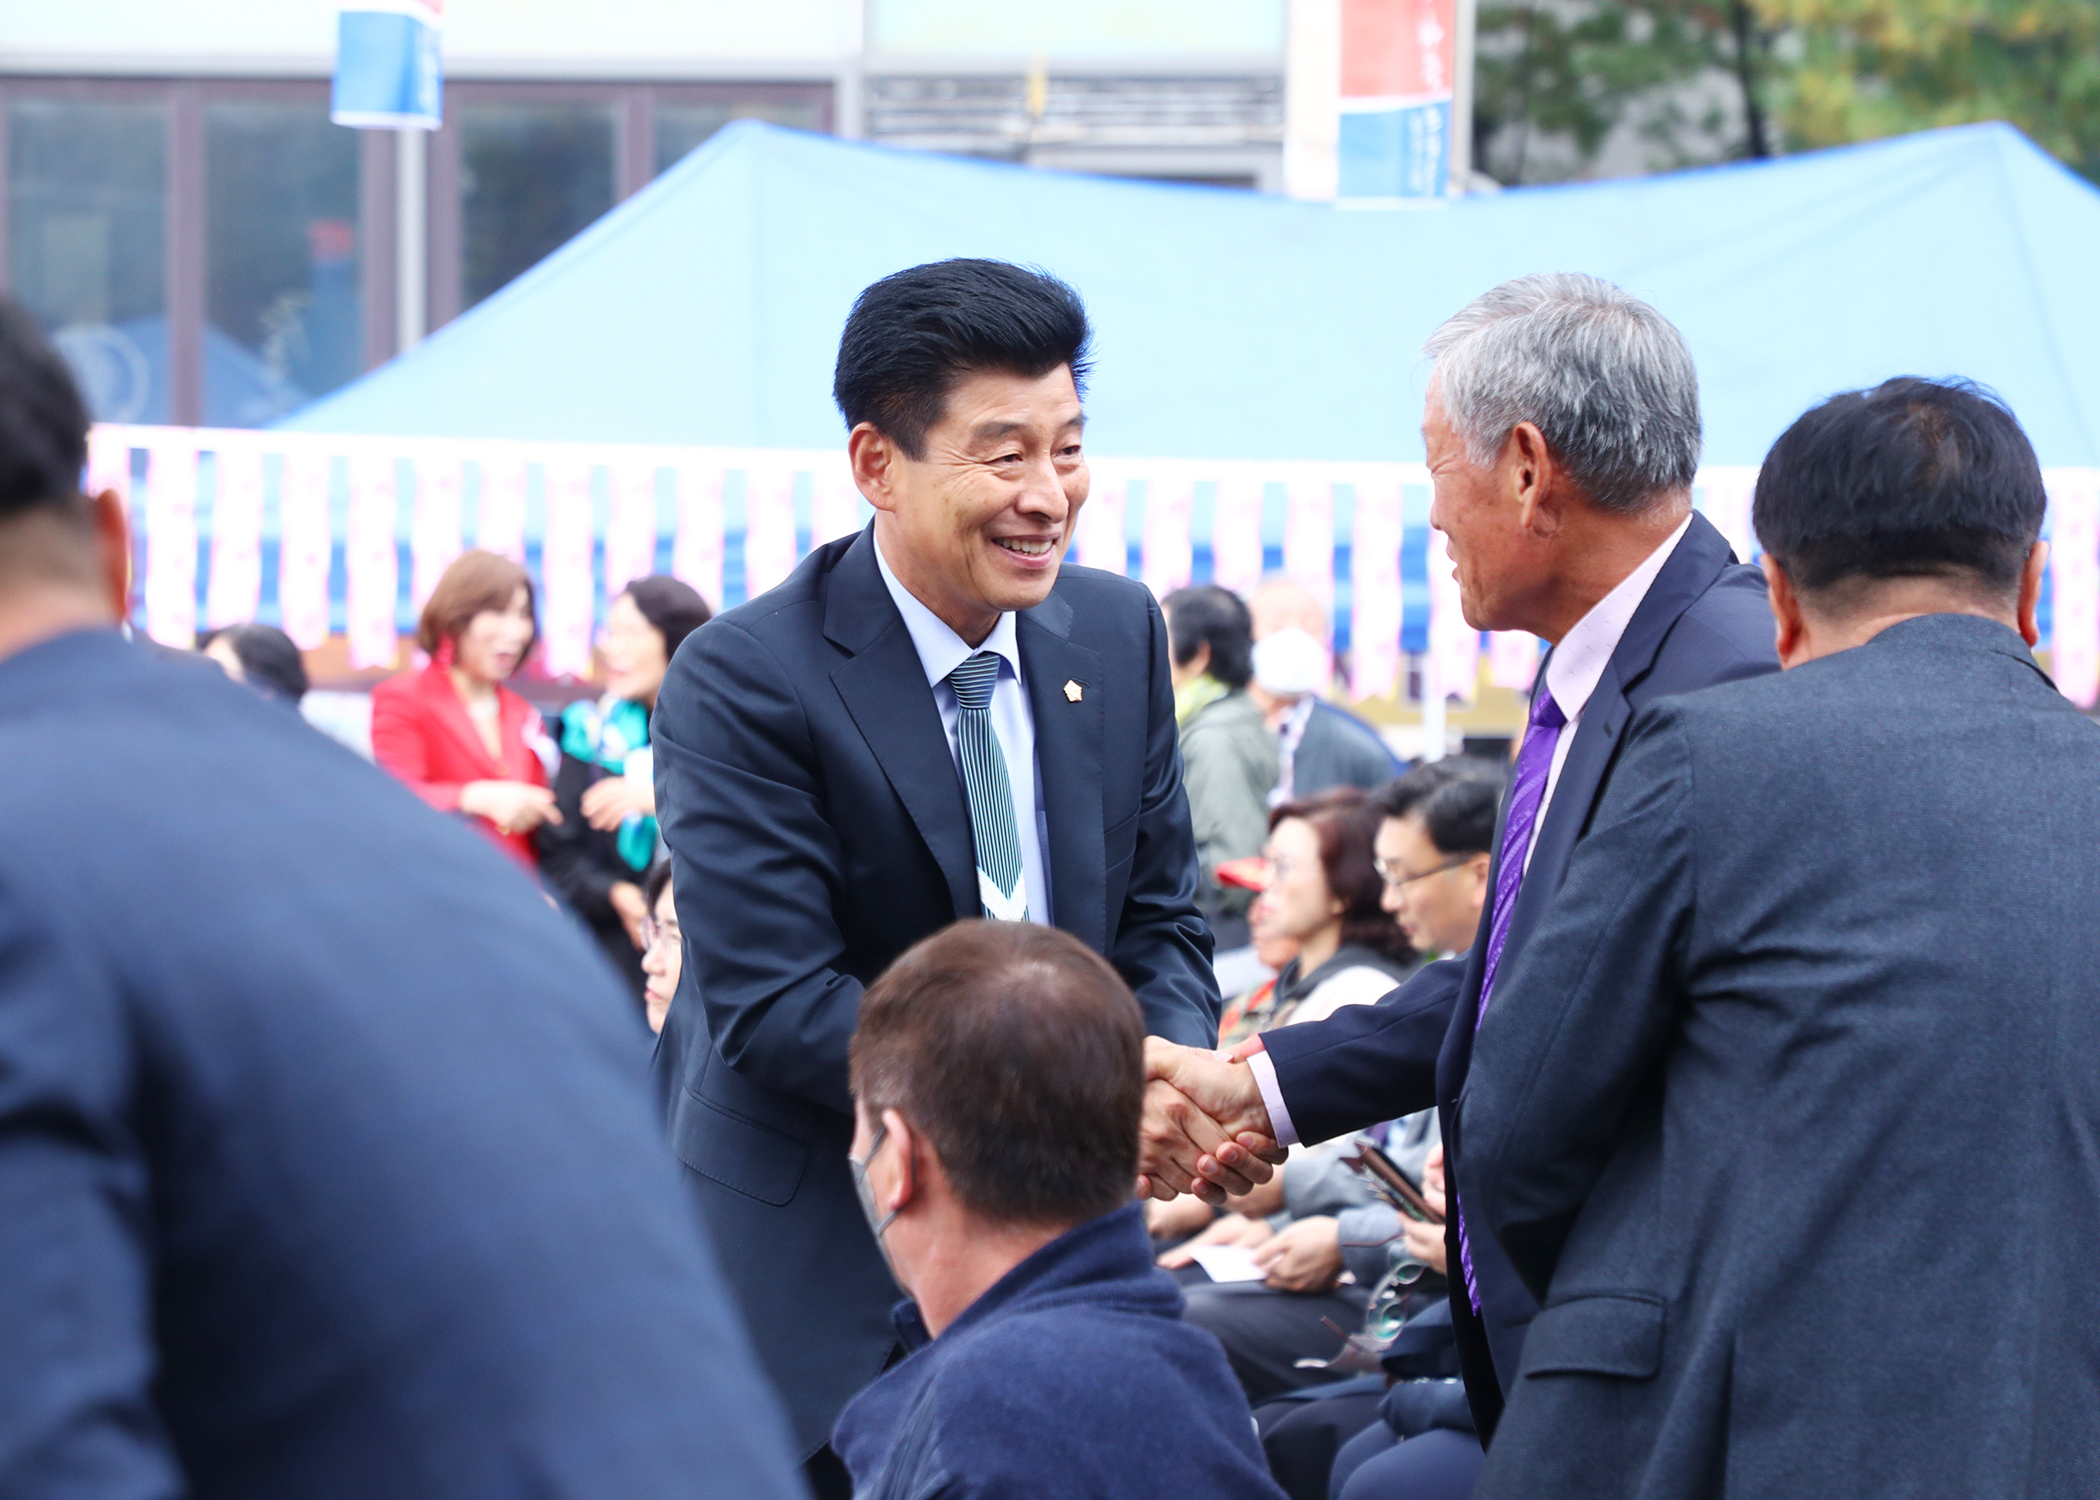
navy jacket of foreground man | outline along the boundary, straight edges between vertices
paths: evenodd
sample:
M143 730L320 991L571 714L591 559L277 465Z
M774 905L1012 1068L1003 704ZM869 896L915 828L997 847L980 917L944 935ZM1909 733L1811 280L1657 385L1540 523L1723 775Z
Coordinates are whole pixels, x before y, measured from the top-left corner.
M1649 702L1777 668L1764 581L1756 569L1737 564L1722 534L1696 513L1625 629L1583 712L1532 845L1531 860L1516 901L1502 963L1512 965L1552 899L1606 789L1616 777L1622 738L1634 714ZM1265 1045L1299 1140L1319 1141L1434 1104L1440 1109L1447 1161L1456 1164L1468 1147L1459 1134L1455 1106L1466 1086L1489 926L1485 913L1474 947L1465 957L1432 963L1376 1005L1346 1007L1330 1019L1269 1032ZM1483 1437L1492 1435L1506 1388L1514 1383L1535 1300L1487 1233L1469 1239L1482 1308L1476 1317L1457 1277L1453 1278L1453 1313L1468 1389ZM1461 1263L1455 1226L1448 1247L1452 1266Z
M1780 675L1676 699L1641 716L1591 835L1483 1027L1462 1118L1469 1149L1458 1180L1546 1304L1530 1329L1520 1380L1480 1481L1481 1497L2090 1497L2100 1493L2100 1295L2091 1264L2100 1233L2100 731L2052 688L2013 629L1975 615L1925 614Z
M691 1175L731 1282L806 1454L822 1444L845 1401L880 1372L896 1341L888 1315L898 1293L863 1220L846 1167L853 1126L846 1065L861 990L910 944L982 909L967 800L924 669L865 531L814 550L783 585L694 631L675 656L654 720L658 792L689 958L656 1058L674 1144ZM1017 637L1033 714L1054 923L1109 959L1138 997L1148 1031L1189 1045L1215 1046L1217 1006L1208 934L1194 906L1196 863L1178 760L1164 620L1141 584L1066 563L1046 601L1017 615Z
M597 958L502 855L294 717L216 672L161 660L104 629L59 636L0 661L0 1259L0 1492L14 1500L294 1500L783 1497L798 1493L782 1423L682 1197L638 1076L633 1009Z
M1149 1500L1183 1494L1213 1500L1274 1500L1278 1497L1242 1394L1214 1338L1180 1321L1183 1299L1174 1281L1156 1268L1141 1206L1132 1206L1077 1226L1018 1264L930 1343L911 1302L896 1309L896 1324L910 1355L847 1405L832 1442L853 1475L856 1500L1011 1500Z

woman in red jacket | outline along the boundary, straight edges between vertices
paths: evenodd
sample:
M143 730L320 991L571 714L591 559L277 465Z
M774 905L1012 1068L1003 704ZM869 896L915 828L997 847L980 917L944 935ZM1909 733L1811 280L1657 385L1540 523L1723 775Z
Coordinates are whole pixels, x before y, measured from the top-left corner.
M529 869L537 869L535 833L543 822L560 822L539 746L551 746L537 710L501 685L525 659L537 637L533 583L520 564L478 549L463 554L446 570L426 603L419 623L418 644L431 657L428 667L383 681L373 691L371 732L374 758L437 809L466 816Z

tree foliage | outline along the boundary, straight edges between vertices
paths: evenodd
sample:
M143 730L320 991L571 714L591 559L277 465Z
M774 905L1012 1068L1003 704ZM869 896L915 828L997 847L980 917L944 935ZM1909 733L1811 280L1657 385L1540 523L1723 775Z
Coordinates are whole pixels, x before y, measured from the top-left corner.
M1608 141L1645 143L1650 169L1819 147L1980 120L2008 120L2071 167L2100 182L2100 0L1521 0L1483 5L1478 16L1474 137L1476 167L1508 183L1590 175Z

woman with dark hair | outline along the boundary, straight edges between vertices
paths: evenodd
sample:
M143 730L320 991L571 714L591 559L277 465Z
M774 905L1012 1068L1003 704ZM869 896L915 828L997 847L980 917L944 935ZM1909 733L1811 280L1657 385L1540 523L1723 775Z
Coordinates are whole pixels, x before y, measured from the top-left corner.
M1376 1001L1412 970L1416 957L1394 917L1381 907L1384 885L1375 861L1374 844L1385 811L1361 789L1343 786L1274 809L1265 853L1269 874L1262 894L1275 934L1297 938L1299 954L1277 975L1275 1006L1263 1030L1292 1022L1322 1019L1343 1005Z
M296 707L310 686L300 648L280 629L263 623L242 623L223 627L206 634L198 645L201 653L218 664L230 677L253 688L264 697Z
M653 574L634 581L609 604L601 644L607 691L599 700L573 703L563 712L560 765L552 785L561 822L541 831L541 870L548 883L591 928L609 958L640 996L645 981L641 962L651 908L641 882L659 848L649 724L670 659L686 637L712 616L702 595L675 578Z
M535 832L562 819L547 785L547 765L555 753L538 713L521 697L501 686L524 661L537 637L534 588L522 565L478 549L464 553L443 574L423 609L417 639L430 664L379 683L372 695L373 757L434 807L467 817L523 865L537 868Z

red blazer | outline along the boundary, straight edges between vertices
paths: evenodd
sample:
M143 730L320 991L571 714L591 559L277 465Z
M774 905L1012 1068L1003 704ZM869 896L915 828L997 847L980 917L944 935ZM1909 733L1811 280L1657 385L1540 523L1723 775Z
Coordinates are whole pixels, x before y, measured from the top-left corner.
M476 780L505 780L547 785L546 769L528 741L545 737L538 713L523 698L498 686L500 758L492 758L444 668L433 664L418 672L404 673L379 683L372 692L371 740L375 759L439 811L457 812L462 785ZM527 867L537 869L537 855L534 834L503 835L488 820L475 816L470 821Z

